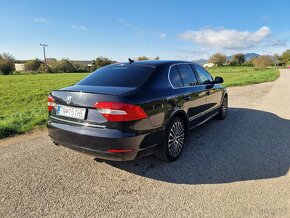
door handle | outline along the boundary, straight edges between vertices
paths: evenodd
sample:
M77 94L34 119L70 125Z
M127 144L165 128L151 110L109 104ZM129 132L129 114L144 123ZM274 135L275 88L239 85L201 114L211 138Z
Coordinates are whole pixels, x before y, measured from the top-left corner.
M184 96L183 99L187 101L190 99L190 95L186 96Z
M210 91L208 91L207 90L206 95L210 95Z

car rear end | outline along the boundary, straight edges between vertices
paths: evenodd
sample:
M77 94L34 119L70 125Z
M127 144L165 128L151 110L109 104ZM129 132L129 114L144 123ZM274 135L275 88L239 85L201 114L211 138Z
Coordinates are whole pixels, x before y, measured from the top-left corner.
M84 152L92 154L98 158L112 160L130 160L156 152L163 132L157 131L152 125L144 108L139 104L137 99L131 100L127 100L124 96L128 93L135 92L150 76L154 72L154 68L149 66L135 66L116 64L97 71L75 85L59 90L52 91L48 98L48 109L49 113L48 126L49 135L55 143ZM135 77L131 74L135 72Z

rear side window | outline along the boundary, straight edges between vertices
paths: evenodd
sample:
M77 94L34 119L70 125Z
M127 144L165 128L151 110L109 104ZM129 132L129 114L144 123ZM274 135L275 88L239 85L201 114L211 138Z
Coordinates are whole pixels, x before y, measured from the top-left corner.
M183 84L185 87L189 86L193 86L197 84L197 80L193 71L190 65L188 64L179 64L181 65L177 65L177 68L182 80Z
M173 87L176 88L183 87L183 85L178 71L176 67L177 66L173 66L172 68L171 66L170 75L170 80Z
M79 82L78 81L77 85L100 86L104 86L125 87L137 87L143 84L147 80L154 70L154 67L142 65L124 64L115 64L113 65L106 66L97 70L89 75Z
M201 85L212 84L213 80L211 75L203 68L197 65L194 65L195 68L197 72L200 82Z

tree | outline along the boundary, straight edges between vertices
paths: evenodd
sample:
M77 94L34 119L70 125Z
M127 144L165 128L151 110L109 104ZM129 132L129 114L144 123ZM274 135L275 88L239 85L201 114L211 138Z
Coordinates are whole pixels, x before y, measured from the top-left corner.
M74 66L69 60L63 59L59 61L58 61L51 66L51 70L54 72L59 73L65 72L63 73L76 72L76 70Z
M270 56L266 55L262 55L262 56L257 57L253 59L253 63L255 67L262 68L266 68L268 66L272 65L274 62L272 58Z
M227 61L227 65L234 66L238 66L238 65L237 61L232 59L233 60Z
M54 58L46 58L46 64L49 66L54 64L58 61Z
M236 63L237 66L239 66L243 64L246 60L245 55L241 53L237 53L239 54L235 54L233 57L231 61L234 63Z
M215 53L217 54L214 54L210 57L209 62L212 63L216 64L218 66L222 66L226 61L226 55L219 53Z
M141 56L137 58L139 61L145 60L149 60L149 58L145 56Z
M253 59L249 60L243 63L243 66L252 67L254 66L253 61Z
M15 63L14 63L15 61L13 56L7 53L2 53L4 54L0 54L0 74L2 74L6 75L10 74L14 71L15 67Z
M290 49L289 49L284 52L283 53L281 56L281 61L282 61L284 65L289 64L290 64Z
M25 61L24 67L25 65L25 70L32 71L39 71L39 69L42 63L43 62L38 59L33 59L35 60L30 60L26 62Z
M155 60L160 60L160 58L161 57L157 56L156 55Z
M51 66L44 64L46 63L41 63L38 70L40 72L52 73L53 72L50 67Z
M94 64L96 69L97 69L110 64L115 63L115 61L113 61L110 59L109 58L100 56L101 57L96 58L96 60Z

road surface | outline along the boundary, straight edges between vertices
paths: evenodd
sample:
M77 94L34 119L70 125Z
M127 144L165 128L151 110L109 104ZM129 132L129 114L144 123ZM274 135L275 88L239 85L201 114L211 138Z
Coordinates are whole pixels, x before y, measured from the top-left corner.
M97 161L92 157L61 147L55 146L49 139L46 131L5 139L0 142L0 217L38 217L42 216L55 217L83 217L87 216L102 217L128 216L133 217L172 216L199 217L290 217L290 107L290 70L281 70L280 78L274 82L242 87L229 88L230 109L227 119L223 121L213 120L190 132L183 155L178 161L171 163L162 162L152 157L129 162L107 162Z

